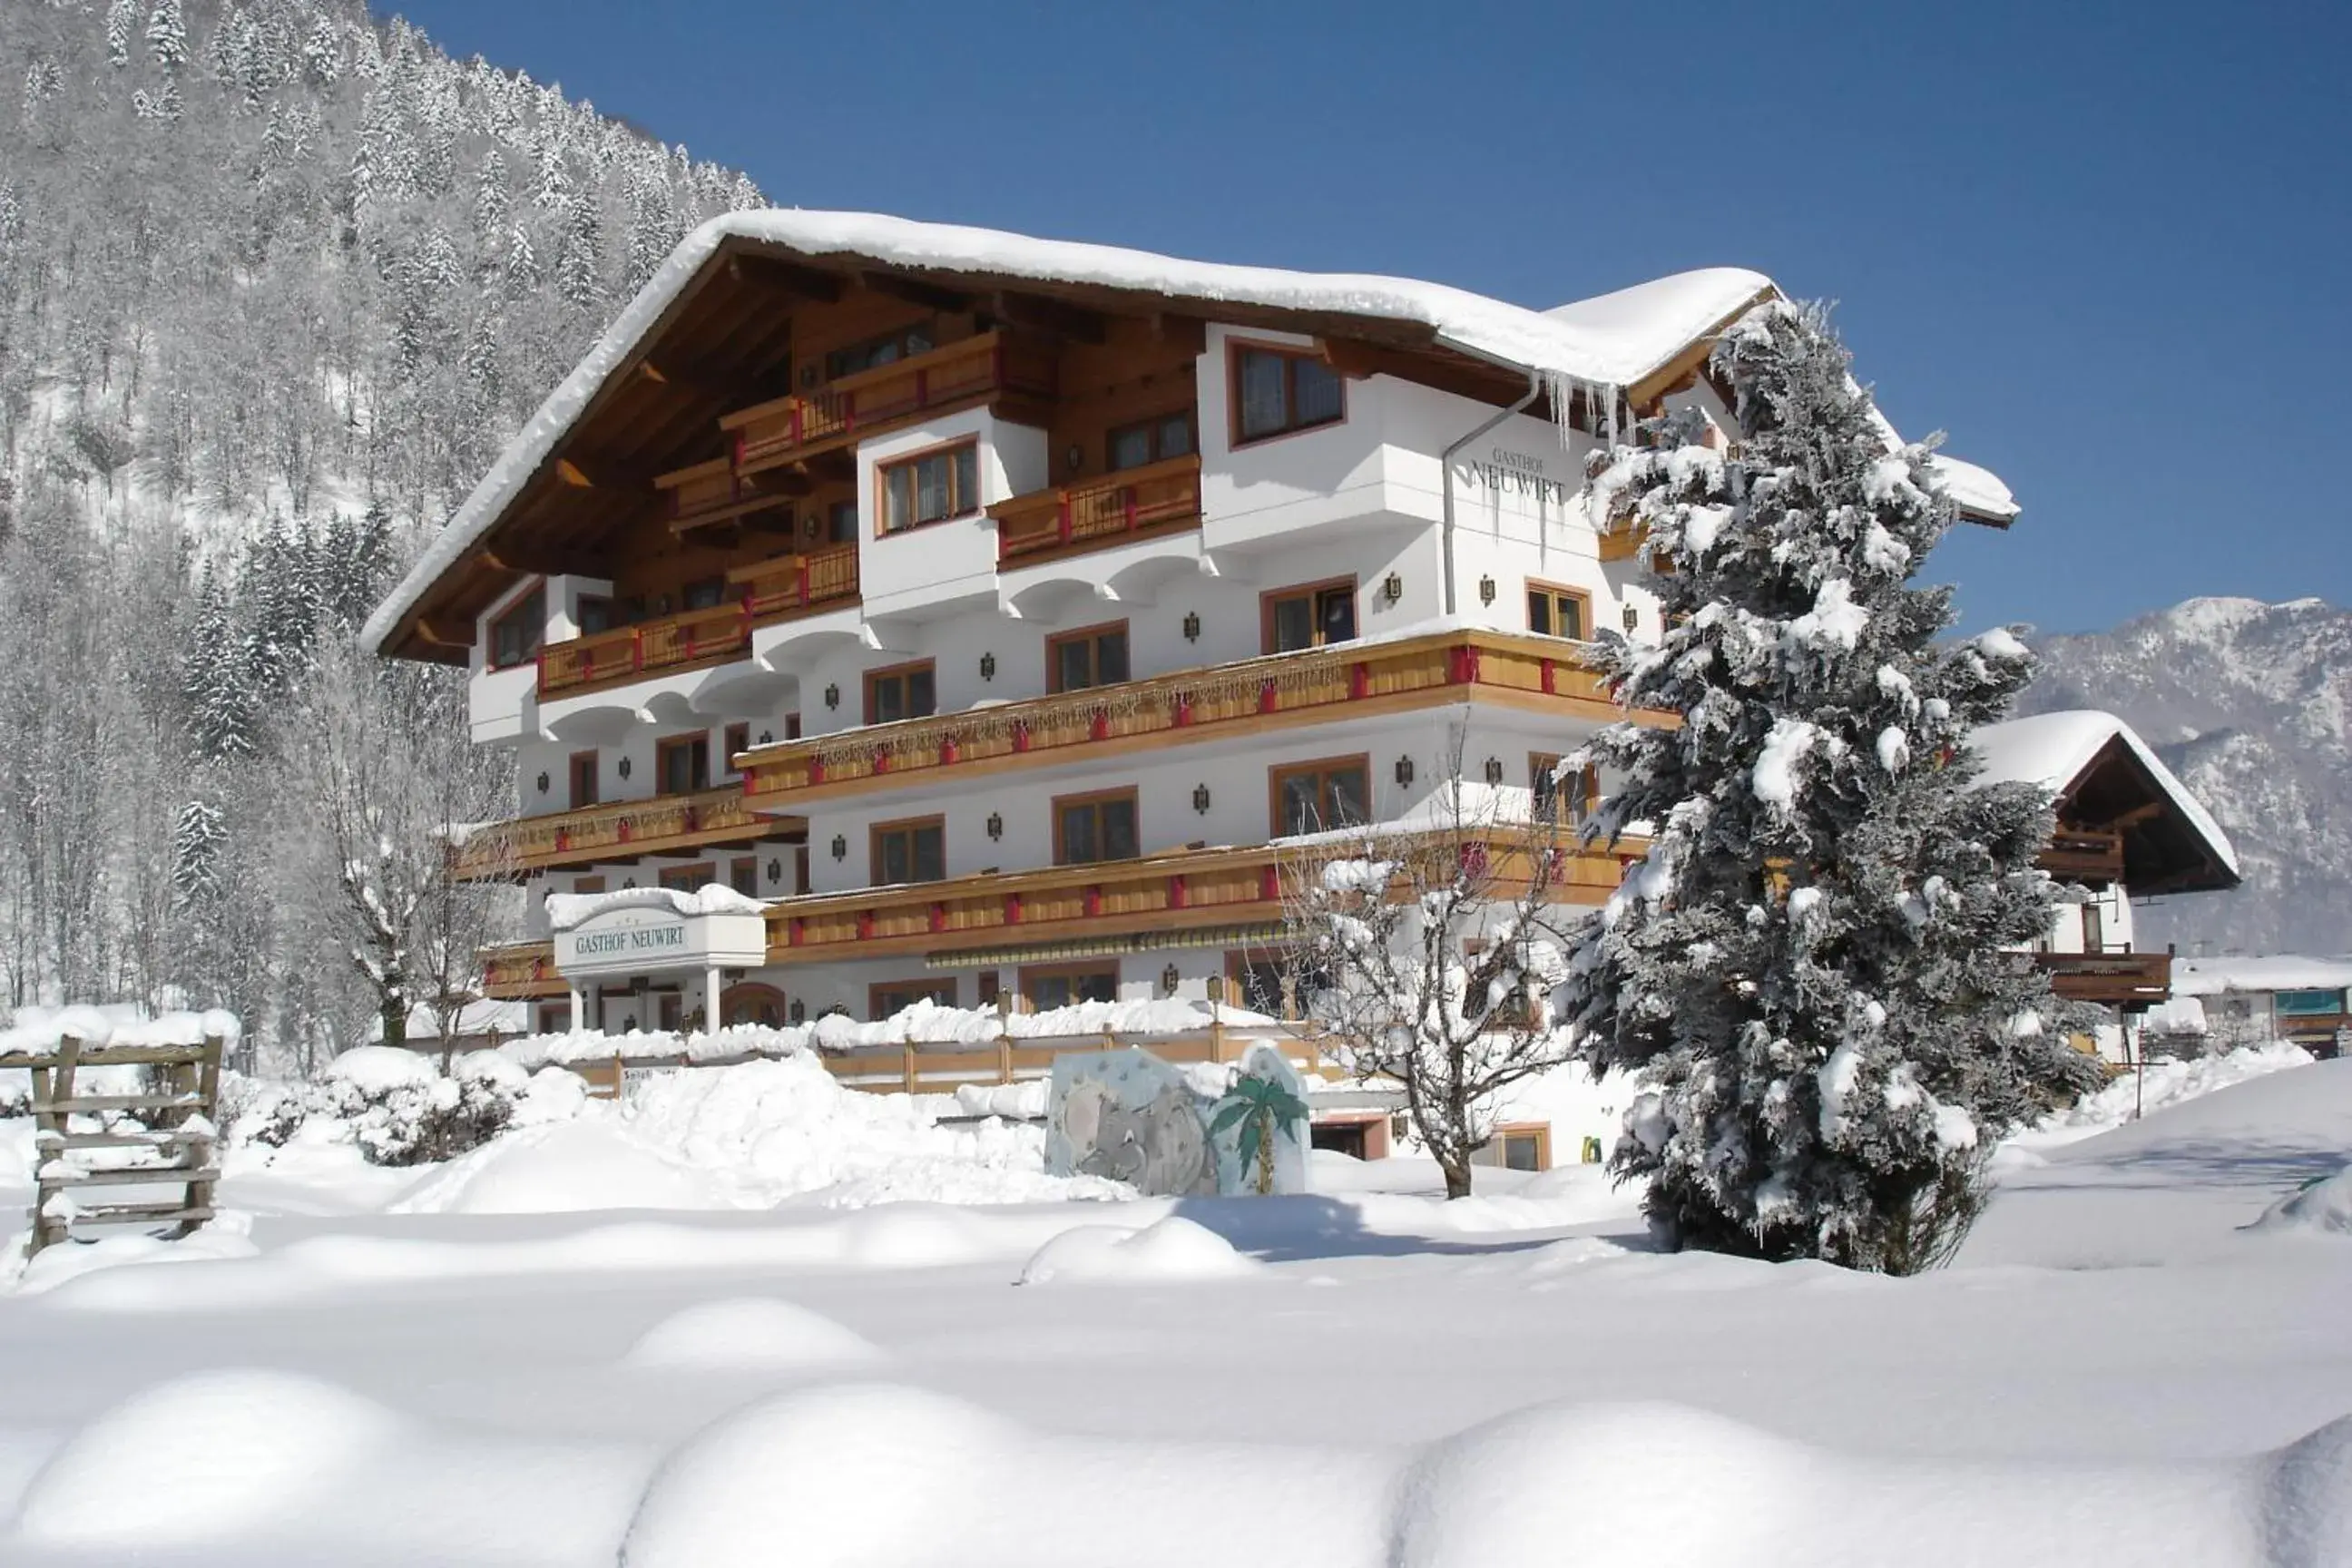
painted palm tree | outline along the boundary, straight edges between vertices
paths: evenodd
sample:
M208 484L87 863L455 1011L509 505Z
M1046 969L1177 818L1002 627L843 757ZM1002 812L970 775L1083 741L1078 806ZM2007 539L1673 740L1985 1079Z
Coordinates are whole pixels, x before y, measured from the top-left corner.
M1276 1139L1285 1129L1306 1121L1310 1113L1303 1101L1275 1079L1251 1077L1241 1079L1217 1108L1210 1131L1215 1136L1239 1126L1239 1161L1244 1172L1255 1166L1255 1187L1259 1195L1271 1195L1274 1186Z

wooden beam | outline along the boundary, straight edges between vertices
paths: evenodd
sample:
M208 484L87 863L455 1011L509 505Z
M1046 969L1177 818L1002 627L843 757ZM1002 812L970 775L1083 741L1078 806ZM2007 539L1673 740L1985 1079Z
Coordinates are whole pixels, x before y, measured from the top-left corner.
M740 396L740 391L729 388L691 362L667 360L658 363L649 359L639 363L635 371L642 381L667 391L722 405L731 403Z
M415 623L416 635L423 641L442 647L469 649L473 644L470 637L460 638L427 619L419 616Z
M2168 808L2168 802L2160 799L2147 802L2096 826L2102 830L2118 832L2162 815Z
M1021 292L998 290L991 299L994 315L1006 323L1078 342L1097 344L1105 341L1108 324L1100 313L1043 296Z
M562 485L575 489L634 491L650 491L653 488L654 473L591 458L557 458L553 466L556 478Z
M477 551L477 560L492 569L527 575L580 575L608 579L613 573L610 559L585 551L508 538Z

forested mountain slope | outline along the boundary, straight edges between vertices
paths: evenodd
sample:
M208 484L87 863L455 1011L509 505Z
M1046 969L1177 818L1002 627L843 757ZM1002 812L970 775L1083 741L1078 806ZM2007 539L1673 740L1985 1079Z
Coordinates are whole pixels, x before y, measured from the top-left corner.
M532 406L687 228L717 211L761 203L748 179L663 145L527 77L448 58L404 22L377 23L355 0L10 0L0 16L0 1004L58 996L226 1003L288 1045L346 1038L370 1011L317 910L337 873L286 778L285 740L319 700L310 649L364 610L416 532L437 524Z
M2027 712L2090 706L2116 712L2139 731L2231 834L2246 879L2237 891L2158 900L2140 913L2143 942L2176 942L2183 953L2235 952L2352 952L2352 613L2310 598L2274 605L2242 598L2199 598L2134 620L2109 632L2033 638L2042 668L2021 705Z

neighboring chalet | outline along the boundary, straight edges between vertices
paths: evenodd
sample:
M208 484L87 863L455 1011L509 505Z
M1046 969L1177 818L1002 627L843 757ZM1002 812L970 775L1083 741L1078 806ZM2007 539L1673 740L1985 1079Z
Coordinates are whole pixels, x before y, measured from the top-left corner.
M1580 497L1586 458L1648 413L1694 404L1728 423L1702 367L1715 334L1775 289L1762 275L1729 268L1686 273L1543 312L1408 279L1275 272L859 215L768 211L719 218L689 237L522 432L367 628L380 652L468 668L474 738L519 755L519 816L467 841L471 865L527 882L542 939L490 955L490 994L535 1002L541 1026L668 1026L719 1010L726 1022L887 1016L922 997L967 1006L1220 994L1274 1010L1280 838L1345 821L1402 819L1430 800L1457 753L1474 777L1535 789L1573 815L1606 780L1552 790L1555 759L1616 715L1585 658L1590 638L1657 632L1636 542L1596 533ZM758 903L618 899L550 928L543 898L717 883ZM1966 516L2005 526L2016 507L1990 474L1945 460L1944 480ZM1617 854L1571 849L1565 896L1598 903L1620 879Z
M2299 1045L2323 1058L2336 1058L2352 1048L2352 957L2330 958L2274 954L2180 959L2173 980L2177 998L2165 1023L2177 1034L2193 1037L2201 1049L2225 1048L2274 1040Z
M1972 744L1985 764L1987 782L2021 782L2043 785L2056 795L2057 827L2042 864L2059 880L2084 890L2082 900L2061 905L2050 936L2037 947L2036 961L2052 971L2053 988L2063 996L2139 1016L2172 995L2173 955L2135 947L2132 901L2164 895L2228 889L2241 880L2234 852L2221 826L2130 728L2108 713L2071 710L2010 721L1977 731Z

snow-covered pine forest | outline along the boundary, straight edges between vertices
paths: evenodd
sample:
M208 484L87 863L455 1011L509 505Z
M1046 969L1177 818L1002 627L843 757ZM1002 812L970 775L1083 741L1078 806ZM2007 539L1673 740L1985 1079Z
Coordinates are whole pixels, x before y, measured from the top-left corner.
M381 1000L351 960L330 814L299 785L295 743L362 695L338 686L392 679L370 660L317 658L357 624L385 578L467 489L520 420L686 229L715 212L762 204L748 178L656 142L525 74L450 58L404 21L376 22L356 0L28 0L1 8L0 201L0 986L10 1007L57 996L227 1006L249 1021L258 1051L293 1067L371 1033Z

